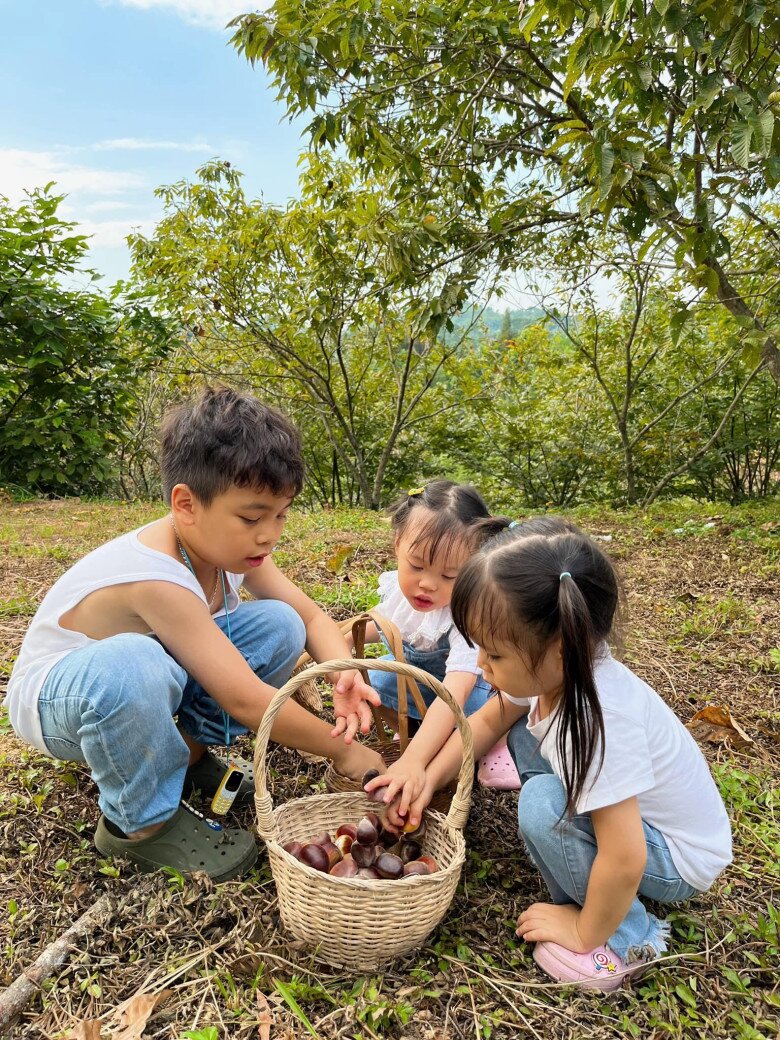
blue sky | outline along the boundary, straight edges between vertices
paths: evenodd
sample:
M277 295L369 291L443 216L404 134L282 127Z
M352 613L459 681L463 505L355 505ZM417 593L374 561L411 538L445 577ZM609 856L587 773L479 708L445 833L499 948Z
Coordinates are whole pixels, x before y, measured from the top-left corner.
M301 145L298 128L288 124L261 67L254 69L227 44L230 35L223 26L232 17L259 5L239 0L0 0L0 193L18 201L24 190L54 180L68 196L63 211L93 237L90 261L110 282L128 273L129 254L123 238L134 227L150 232L162 211L152 192L158 185L192 177L200 164L214 155L229 160L245 173L246 192L278 204L297 193L297 158Z

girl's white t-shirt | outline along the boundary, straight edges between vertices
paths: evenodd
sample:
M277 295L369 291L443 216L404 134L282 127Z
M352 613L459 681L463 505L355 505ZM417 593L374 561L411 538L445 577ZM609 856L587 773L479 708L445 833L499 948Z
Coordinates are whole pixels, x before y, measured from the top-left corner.
M27 631L9 681L5 702L11 723L16 733L43 753L50 754L43 741L38 710L38 695L52 667L69 653L97 641L84 634L64 628L59 623L59 619L92 592L105 587L139 581L167 581L192 591L206 604L206 598L199 584L187 566L165 554L142 544L138 536L144 527L127 533L99 547L80 560L57 580L44 598ZM239 603L238 591L245 575L225 572L228 586L228 608L232 612ZM224 606L214 616L224 615Z
M446 663L446 673L458 671L480 675L481 671L477 665L478 647L470 647L454 625L450 608L446 607L431 611L416 611L399 588L397 571L381 573L379 581L380 602L376 608L379 614L394 622L398 628L402 639L419 651L429 651L435 649L442 635L448 634L450 648Z
M699 891L706 891L732 859L731 829L726 810L704 757L694 739L660 696L607 651L595 666L594 675L604 721L604 759L599 773L597 753L576 806L577 813L588 813L636 796L642 819L663 834L676 867L681 877ZM504 695L512 702L529 705L528 729L540 742L540 751L557 776L564 777L557 745L559 718L557 711L544 720L539 719L538 697L525 700Z

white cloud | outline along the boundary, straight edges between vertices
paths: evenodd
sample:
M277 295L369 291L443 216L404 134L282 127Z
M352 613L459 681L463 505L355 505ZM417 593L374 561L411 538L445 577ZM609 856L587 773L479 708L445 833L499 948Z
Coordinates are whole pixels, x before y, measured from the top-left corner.
M161 150L184 152L197 152L215 154L217 150L211 147L208 143L201 141L180 142L163 140L153 140L129 137L105 140L97 143L93 146L96 151L111 151L116 150L139 151Z
M82 208L85 212L93 213L112 212L123 210L134 209L133 205L129 202L116 199L111 199L107 200L99 201L84 204ZM63 211L65 210L65 206L63 206Z
M95 195L116 195L146 186L145 178L133 171L106 170L73 163L54 151L35 151L0 148L0 193L17 202L23 198L25 189L42 187L51 181L56 182L56 191L64 193L84 192Z
M138 231L147 236L152 234L157 223L152 217L148 219L92 221L87 220L79 222L78 232L85 235L90 236L90 247L125 247L127 236L132 232Z
M262 9L267 9L272 1L259 2L250 0L114 0L120 4L145 10L161 9L175 13L190 23L208 28L222 30L229 21L238 15Z

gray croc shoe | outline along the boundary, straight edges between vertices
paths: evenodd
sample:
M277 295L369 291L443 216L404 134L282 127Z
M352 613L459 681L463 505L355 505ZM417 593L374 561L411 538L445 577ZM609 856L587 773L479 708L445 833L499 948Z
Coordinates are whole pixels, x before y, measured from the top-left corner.
M227 763L225 759L207 750L199 760L187 770L182 794L186 800L198 792L205 798L210 799L214 796L227 770ZM254 768L252 763L238 756L231 754L230 761L241 768L245 776L232 805L238 808L251 804L255 791Z
M253 835L248 831L235 828L223 828L182 803L176 813L152 836L136 840L129 839L101 814L94 838L96 847L103 855L121 857L129 861L141 872L149 872L166 867L173 868L184 874L203 870L217 883L243 875L252 867L258 857L258 848Z

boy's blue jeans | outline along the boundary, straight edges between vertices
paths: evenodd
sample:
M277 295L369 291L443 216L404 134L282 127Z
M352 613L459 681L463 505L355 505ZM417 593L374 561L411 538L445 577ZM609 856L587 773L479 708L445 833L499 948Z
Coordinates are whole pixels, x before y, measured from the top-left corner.
M527 731L527 716L515 723L508 736L508 745L522 782L518 805L519 832L527 847L530 857L539 870L548 888L553 903L583 905L591 870L597 853L597 846L590 814L582 814L559 821L564 811L566 800L563 785L539 752L539 742ZM647 848L647 861L638 893L661 904L686 900L697 894L697 890L680 877L663 836L658 830L643 822ZM607 943L617 956L628 962L644 956L656 956L665 950L669 926L648 912L639 898L634 898L627 914Z
M449 642L446 634L441 637L437 647L429 651L418 650L403 640L404 658L406 663L424 670L441 681L445 678L447 658L449 654ZM398 712L397 675L393 673L369 670L369 683L379 694L383 706ZM480 709L485 704L493 691L480 674L464 706L464 714L468 716ZM437 698L431 687L420 686L420 692L428 708ZM422 717L410 696L408 702L408 713L410 718L418 720ZM383 655L382 660L395 660L392 654Z
M70 653L55 665L47 677L39 697L39 712L44 740L49 751L59 759L86 762L99 789L99 806L106 817L126 834L166 820L177 812L190 753L173 717L178 714L179 727L197 741L209 745L225 743L222 709L153 636L125 633L101 640ZM289 678L305 643L305 627L299 615L285 603L266 600L242 603L230 614L231 638L254 672L266 683L279 689ZM248 730L233 719L228 719L231 740ZM225 616L214 619L225 632Z

